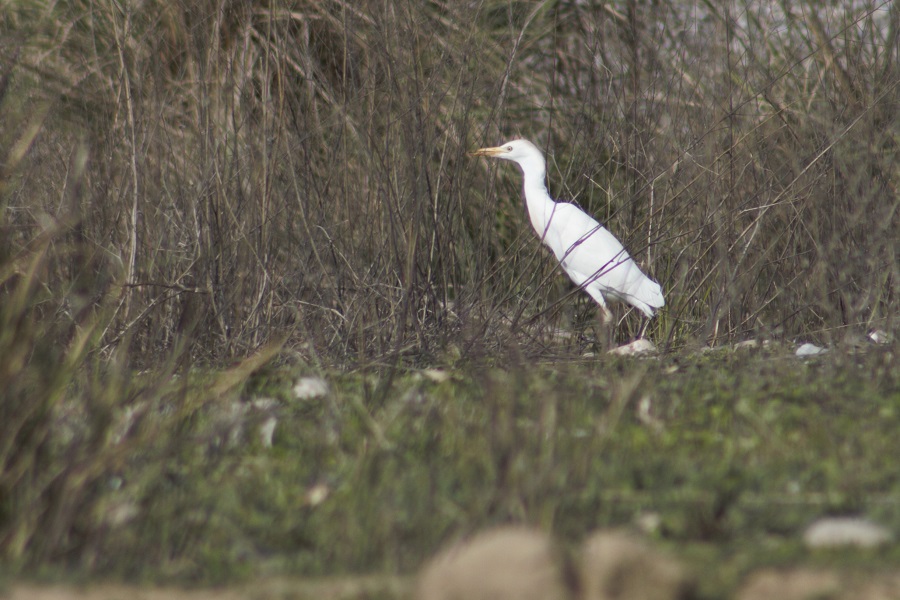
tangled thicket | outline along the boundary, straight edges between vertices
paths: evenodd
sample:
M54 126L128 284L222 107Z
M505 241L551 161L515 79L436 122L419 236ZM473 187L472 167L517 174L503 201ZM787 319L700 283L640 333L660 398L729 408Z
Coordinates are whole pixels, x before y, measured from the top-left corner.
M828 9L819 3L730 2L708 5L580 0L443 2L236 0L76 2L7 4L0 25L4 165L2 188L3 265L11 265L39 246L48 257L34 274L41 316L76 328L85 318L98 319L100 350L127 344L133 360L147 365L180 346L201 360L228 360L278 335L310 360L339 365L398 359L428 362L516 346L528 353L566 350L554 332L573 327L571 307L590 313L531 235L520 200L518 173L466 158L466 150L516 136L529 137L548 150L551 192L576 201L607 224L663 287L669 304L649 334L670 347L753 336L832 338L874 326L890 328L897 295L897 164L900 7L887 1L849 2ZM619 335L633 335L638 319L629 319Z

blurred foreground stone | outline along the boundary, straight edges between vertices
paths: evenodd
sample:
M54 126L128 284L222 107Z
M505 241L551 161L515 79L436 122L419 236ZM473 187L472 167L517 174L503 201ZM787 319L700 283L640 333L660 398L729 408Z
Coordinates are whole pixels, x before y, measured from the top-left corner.
M549 536L537 530L509 526L477 535L470 540L456 544L438 554L422 571L415 594L416 600L632 600L676 600L690 597L693 587L692 580L680 564L656 551L637 537L622 532L598 532L590 536L583 545L580 558L571 565L566 563Z
M801 570L783 571L770 570L751 575L737 596L737 600L767 600L771 599L790 600L799 600L835 598L841 588L838 578L834 575L829 573L810 570Z
M900 575L870 573L865 575L813 569L797 568L786 570L767 569L751 575L736 596L736 600L894 600L900 597Z
M426 565L420 577L415 596L419 600L564 600L572 598L563 576L559 556L550 537L539 531L522 527L506 527L479 534L469 540L454 544L440 553Z
M828 548L835 548L843 546L854 546L862 548L873 548L887 544L892 541L892 535L890 531L880 525L866 519L858 517L826 517L816 521L808 527L803 536L804 544L811 549Z
M628 533L600 531L589 537L582 547L580 578L583 600L676 600L690 597L693 589L692 581L683 567L673 559L665 556L637 537Z

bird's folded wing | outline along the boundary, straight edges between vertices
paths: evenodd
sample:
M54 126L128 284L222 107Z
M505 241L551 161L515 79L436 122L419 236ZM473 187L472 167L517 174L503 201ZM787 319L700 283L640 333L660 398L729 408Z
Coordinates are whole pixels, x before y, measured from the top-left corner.
M589 275L599 276L624 263L631 263L631 258L620 242L605 228L601 226L598 222L575 205L567 203L558 203L548 224L545 241L565 268L574 270Z

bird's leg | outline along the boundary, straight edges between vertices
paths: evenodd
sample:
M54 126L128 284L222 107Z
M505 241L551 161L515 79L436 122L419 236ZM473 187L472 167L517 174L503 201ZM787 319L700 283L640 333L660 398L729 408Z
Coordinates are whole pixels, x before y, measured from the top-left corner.
M647 329L650 323L650 319L642 317L641 321L641 325L638 334L637 339L643 339L645 335Z
M601 323L608 326L612 323L613 319L613 314L605 304L601 304L599 316L600 316Z
M598 326L595 331L597 342L603 352L611 347L614 343L614 325L613 327L614 316L605 303L598 303L599 309L597 315Z

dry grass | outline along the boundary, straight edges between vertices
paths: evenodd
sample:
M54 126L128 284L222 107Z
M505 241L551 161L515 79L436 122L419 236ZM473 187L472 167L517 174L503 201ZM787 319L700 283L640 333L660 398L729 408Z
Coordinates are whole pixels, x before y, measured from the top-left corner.
M43 218L64 219L74 243L99 263L91 270L118 281L104 348L128 342L142 362L153 363L191 322L193 355L208 361L244 354L278 332L291 331L291 345L310 358L333 364L406 359L433 363L450 346L488 350L515 344L540 354L554 326L570 328L572 298L526 226L513 169L494 172L463 155L475 145L523 134L549 149L552 190L602 218L664 286L669 306L651 334L671 346L752 336L840 338L845 331L890 324L896 291L897 10L892 3L862 3L829 9L738 3L716 7L605 5L586 3L201 2L74 3L6 7L3 54L9 80L4 113L6 138L19 140L33 122L9 106L44 106L48 116L6 185L4 219L13 247L26 244Z

